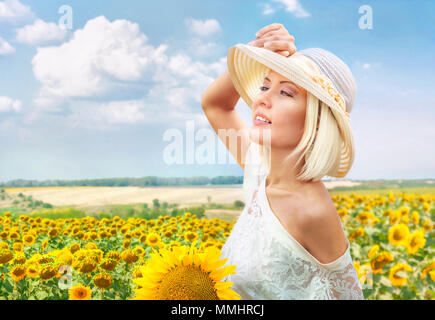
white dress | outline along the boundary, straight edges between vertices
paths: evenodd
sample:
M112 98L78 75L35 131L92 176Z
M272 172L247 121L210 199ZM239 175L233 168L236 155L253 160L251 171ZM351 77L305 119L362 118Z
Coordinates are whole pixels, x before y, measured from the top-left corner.
M267 175L261 165L256 174L251 167L245 165L245 179L252 182L253 189L244 209L234 225L230 235L221 250L221 259L229 258L225 265L236 265L235 274L229 275L222 280L234 283L231 289L238 293L243 300L291 300L298 299L309 300L327 299L364 300L361 285L350 254L350 244L347 238L348 247L345 253L334 261L326 264L321 263L313 256L296 240L290 235L272 211L266 196L265 185ZM244 189L248 185L244 180Z

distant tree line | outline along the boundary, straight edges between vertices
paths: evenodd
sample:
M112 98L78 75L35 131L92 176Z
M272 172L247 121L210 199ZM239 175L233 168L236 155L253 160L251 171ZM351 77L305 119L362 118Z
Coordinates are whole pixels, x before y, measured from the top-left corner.
M243 184L243 176L219 176L211 178L201 176L197 177L168 177L146 176L148 177L134 178L115 178L93 179L69 180L45 180L43 181L18 179L0 183L0 187L8 188L15 187L33 187L56 186L111 186L115 187L134 186L142 187L151 186L176 186L219 185L224 185Z

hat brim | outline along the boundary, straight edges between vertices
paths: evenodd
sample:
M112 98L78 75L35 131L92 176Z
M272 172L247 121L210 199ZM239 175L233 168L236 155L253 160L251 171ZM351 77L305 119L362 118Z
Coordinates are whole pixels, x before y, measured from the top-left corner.
M342 109L335 99L330 96L319 84L312 79L295 63L291 57L285 57L270 50L243 44L237 44L228 50L227 60L228 70L234 86L237 92L251 109L256 96L260 92L260 88L269 70L273 70L285 77L312 94L329 106L336 120L343 140L343 144L341 148L341 159L338 172L334 177L340 178L346 175L353 163L354 159L354 143L351 131L349 114Z

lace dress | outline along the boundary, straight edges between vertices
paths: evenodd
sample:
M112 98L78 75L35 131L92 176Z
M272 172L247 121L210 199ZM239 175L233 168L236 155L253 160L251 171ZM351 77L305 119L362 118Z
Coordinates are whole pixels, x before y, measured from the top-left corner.
M350 244L347 238L348 247L345 253L334 261L326 264L321 263L290 235L272 211L267 198L265 185L267 174L261 173L253 176L249 168L245 166L245 178L257 181L247 204L239 217L221 251L221 259L229 258L225 265L236 265L235 274L229 275L222 280L234 283L231 289L240 294L243 300L288 300L301 299L306 300L317 299L329 299L364 300L361 286L350 253Z

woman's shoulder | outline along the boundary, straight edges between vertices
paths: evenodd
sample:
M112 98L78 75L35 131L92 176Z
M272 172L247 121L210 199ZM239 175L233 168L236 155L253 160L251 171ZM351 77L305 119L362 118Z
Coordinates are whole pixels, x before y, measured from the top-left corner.
M321 181L304 187L300 192L286 196L282 195L280 200L281 204L278 215L284 226L302 246L321 263L328 263L334 260L345 252L347 248L346 237L343 230L340 218L327 189Z

